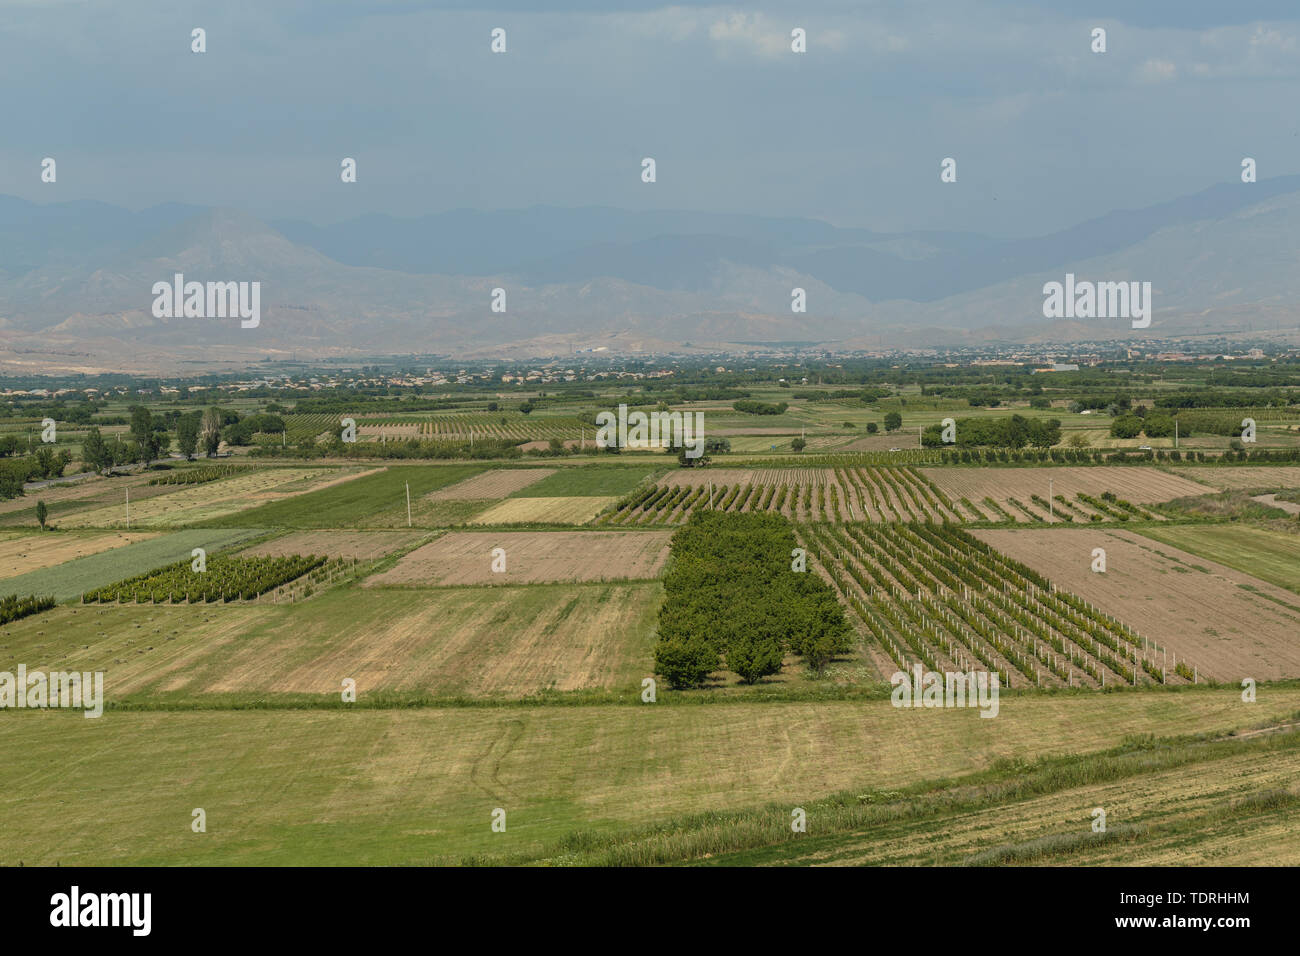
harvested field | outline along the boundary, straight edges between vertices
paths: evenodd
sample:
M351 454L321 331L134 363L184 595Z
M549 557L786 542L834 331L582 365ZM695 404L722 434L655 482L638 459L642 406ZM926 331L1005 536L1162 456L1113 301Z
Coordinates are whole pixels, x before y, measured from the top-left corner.
M359 695L379 690L518 697L542 691L637 685L649 666L662 587L658 581L583 585L561 584L499 588L379 589L360 593L349 588L331 589L297 604L140 605L69 605L7 626L6 641L31 667L56 665L105 671L109 700L119 700L128 695L309 693L336 696L343 677L355 678Z
M251 470L246 474L198 485L165 486L171 493L139 501L131 500L129 522L131 527L162 527L196 523L228 516L256 506L315 491L377 471L352 468L282 468ZM75 514L61 521L61 527L122 527L128 524L125 495L123 502Z
M0 723L8 774L25 786L0 798L0 862L34 865L403 865L494 854L500 859L532 852L542 864L572 859L571 833L581 830L600 838L684 816L778 805L792 807L842 791L868 794L986 770L1004 763L1114 748L1126 735L1220 733L1290 716L1300 705L1300 690L1281 686L1247 708L1232 694L1136 692L1111 695L1026 695L1004 699L998 719L983 720L960 708L901 711L886 701L748 702L716 707L631 706L398 708L381 710L124 711L96 721L69 712L31 711ZM945 807L934 816L941 841L931 856L963 842L975 852L1027 835L1024 810L1013 806L1001 824L993 817L983 840L971 838L966 817ZM1294 821L1283 815L1256 840L1234 841L1230 862L1286 864L1297 861ZM875 825L875 857L904 863L909 845L925 860L916 837L903 833L905 818ZM176 822L178 792L238 826L211 826L204 840ZM1254 792L1245 767L1221 774L1203 764L1182 770L1187 785L1203 779L1207 791L1241 780L1236 796ZM1108 795L1081 790L1057 825L1087 831L1091 809ZM1123 811L1159 813L1171 808L1144 787L1130 790ZM810 850L807 840L838 841L865 855L865 840L812 832L787 843L792 852ZM511 807L509 836L491 832L484 822L492 806ZM68 787L67 775L51 771L51 752L97 786ZM1240 818L1218 816L1206 829L1219 841L1225 828L1235 834ZM1184 842L1158 862L1185 863L1199 848ZM1269 755L1255 755L1254 764L1270 786L1277 780ZM970 793L963 789L951 805L961 810ZM955 827L956 837L943 839L943 826ZM115 700L116 682L108 680L105 691Z
M1239 465L1214 467L1191 467L1169 470L1179 477L1185 476L1190 480L1203 483L1218 491L1258 488L1300 488L1300 466ZM1203 488L1200 493L1208 493Z
M425 585L515 584L569 581L580 582L654 578L658 575L668 556L669 532L453 532L421 547L400 559L395 567L366 581L366 586ZM505 549L506 571L492 572L493 549Z
M500 469L484 472L443 488L438 489L425 496L425 500L432 501L463 500L501 500L512 494L540 481L556 471L552 468L531 469Z
M372 561L411 546L428 536L428 532L414 531L351 531L315 532L307 531L291 533L259 544L240 553L239 557L310 555L322 555L327 557Z
M184 559L188 560L194 547L203 547L211 556L220 549L263 534L259 529L219 530L180 530L170 534L139 536L147 540L137 540L123 546L0 580L0 594L27 594L50 595L61 601L80 597L83 593Z
M569 497L511 498L500 502L467 523L477 525L523 523L582 524L595 517L600 511L617 500L611 496L567 496Z
M124 500L125 489L129 488L133 501L174 493L179 486L148 485L155 472L115 477L110 479L92 475L81 481L55 485L33 490L23 496L0 502L0 523L10 526L21 524L35 527L34 508L38 500L44 500L49 508L49 522L61 526L73 514Z
M23 574L154 537L152 533L134 533L70 534L46 532L0 539L0 580Z
M1138 504L1162 502L1185 496L1206 494L1205 486L1154 468L1115 467L961 468L925 468L919 469L952 498L967 497L976 502L987 496L1004 501L1010 496L1026 501L1034 492L1046 498L1049 479L1053 482L1054 492L1073 500L1080 491L1093 497L1109 491Z
M1300 596L1226 566L1128 531L1091 529L1048 530L980 530L971 533L1131 626L1135 631L1199 667L1199 675L1227 681L1250 677L1269 680L1300 675ZM1092 549L1105 549L1108 570L1104 574L1091 571Z

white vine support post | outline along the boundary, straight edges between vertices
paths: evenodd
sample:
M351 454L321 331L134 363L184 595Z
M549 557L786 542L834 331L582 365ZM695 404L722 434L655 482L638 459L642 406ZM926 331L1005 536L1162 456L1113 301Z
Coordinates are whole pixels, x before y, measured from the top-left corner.
M126 498L125 501L125 513L127 530L129 530L130 524L129 501L129 487L125 489Z
M1053 490L1054 484L1053 479L1049 477L1049 497L1048 501L1049 505L1049 518L1054 519L1054 507Z
M412 526L411 511L409 488L409 481L405 482L406 498L406 503L408 515L408 528Z

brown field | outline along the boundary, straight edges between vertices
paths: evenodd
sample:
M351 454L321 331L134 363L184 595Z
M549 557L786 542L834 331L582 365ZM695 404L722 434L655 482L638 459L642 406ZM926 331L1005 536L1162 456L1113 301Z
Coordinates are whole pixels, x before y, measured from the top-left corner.
M240 557L267 556L315 555L366 561L377 560L387 555L411 546L428 536L427 532L413 531L307 531L288 534L262 543L240 552Z
M570 690L626 684L641 677L652 652L655 615L663 590L658 583L547 587L442 589L416 592L389 591L339 597L355 606L308 629L291 615L265 619L261 640L240 639L247 629L224 632L223 647L193 648L209 666L188 665L161 685L165 689L217 692L258 690L336 694L344 676L356 679L358 693L381 689L453 694L520 696L547 689Z
M567 497L516 498L503 500L467 523L477 525L526 523L582 524L594 518L601 510L617 501L617 497L603 496L573 496Z
M0 540L0 579L6 578L73 560L85 556L98 553L156 536L156 533L117 533L110 532L97 534L40 533L10 537Z
M989 496L1017 521L1028 521L1027 516L1009 501L1014 498L1038 513L1043 507L1030 502L1032 494L1048 499L1050 481L1052 495L1063 495L1085 521L1094 511L1076 498L1080 492L1099 498L1104 492L1112 492L1120 498L1138 505L1168 501L1179 497L1203 495L1209 492L1205 486L1154 468L1098 467L1039 467L1035 468L925 468L918 469L954 501L966 497L977 507L987 509L983 500Z
M669 532L452 532L403 556L393 568L366 581L366 586L504 584L559 582L582 582L656 578L668 557ZM492 551L497 548L505 549L506 572L492 572Z
M1075 593L1200 668L1200 674L1231 682L1246 677L1266 680L1300 676L1300 599L1293 593L1217 563L1127 531L1084 528L1052 530L989 529L970 532L1002 552L1049 577L1055 584ZM1104 548L1107 560L1106 574L1091 572L1092 549Z
M428 501L461 500L500 500L539 481L555 472L555 468L538 468L534 469L500 469L484 472L443 488L438 489L424 496Z
M1243 465L1238 466L1204 467L1187 467L1171 471L1180 477L1185 476L1192 481L1203 483L1213 489L1221 491L1255 488L1300 488L1300 466ZM1208 493L1204 489L1199 493Z

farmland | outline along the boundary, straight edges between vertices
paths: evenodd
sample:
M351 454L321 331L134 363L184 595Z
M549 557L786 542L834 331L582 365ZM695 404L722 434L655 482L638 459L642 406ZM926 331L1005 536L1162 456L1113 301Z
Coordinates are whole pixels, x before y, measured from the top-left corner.
M263 534L262 530L245 528L225 531L190 530L152 537L106 551L77 558L62 564L28 572L0 580L0 594L51 594L61 601L77 598L86 591L107 585L132 575L150 571L183 557L189 559L193 547L205 548L209 554Z
M0 579L7 578L63 563L151 538L154 533L119 532L114 533L60 534L24 534L0 538Z
M1286 686L1245 709L1236 694L1211 691L1027 697L989 721L960 710L902 711L878 702L750 703L714 707L630 706L389 709L350 712L277 710L110 713L96 722L76 714L35 712L0 723L0 746L10 755L9 774L25 785L0 794L0 860L27 864L382 864L458 862L466 858L572 861L576 851L568 842L577 832L604 841L591 851L593 862L650 860L676 827L647 843L646 827L713 811L712 851L742 847L747 831L737 808L780 808L777 828L789 833L789 807L838 794L889 793L934 780L990 771L997 763L1103 751L1127 735L1220 733L1287 718L1300 709L1300 689ZM98 788L68 788L47 766L51 747L116 797L106 804ZM1271 849L1270 859L1291 859L1295 843L1286 837L1281 845L1238 844L1241 855ZM210 839L193 840L187 825L194 805L207 808ZM492 834L485 821L497 805L509 811L508 835ZM994 819L979 850L1007 842ZM1132 790L1124 806L1149 805L1158 794ZM1198 829L1206 840L1224 832L1221 819ZM949 824L941 817L920 830L941 836ZM691 858L667 845L667 861ZM60 800L58 816L43 809Z
M412 390L365 375L365 388L337 390L330 372L285 394L259 383L223 401L222 450L194 461L177 452L42 484L0 505L0 592L33 613L0 624L0 669L103 671L106 707L102 720L40 709L0 716L0 741L18 785L0 798L0 863L289 864L931 864L1300 862L1286 816L1300 752L1293 726L1300 711L1300 521L1248 496L1300 487L1300 467L1229 446L1232 435L1181 435L1180 449L1214 452L1210 461L1137 451L1149 439L1110 437L1111 373L1092 373L1100 398L1011 366L946 367L923 386L924 370L879 362L860 374L891 377L886 386L840 388L840 367L780 368L782 380L736 385L713 363L694 392L672 383L673 367L543 387L494 379ZM593 413L621 403L705 413L712 460L689 468L663 452L593 451ZM940 417L1004 418L1063 419L1058 446L960 450L916 446ZM891 707L894 675L915 670L998 675L998 711ZM1300 406L1261 410L1265 450L1296 448ZM174 422L202 405L160 397L155 434L178 441ZM280 416L286 429L238 436L239 415ZM53 752L94 783L69 790L48 767ZM1093 841L1086 812L1104 804L1115 835ZM130 422L132 398L123 396L95 413ZM188 813L206 807L207 837L189 840ZM793 836L790 808L808 809L810 832ZM357 420L358 444L334 437L342 417ZM505 835L486 826L494 807L510 813ZM1146 403L1175 387L1148 375ZM1254 703L1242 700L1242 677L1260 682ZM38 500L54 530L38 531ZM780 415L744 411L784 403Z
M1211 525L1195 525L1143 530L1144 536L1227 566L1245 574L1300 594L1300 549L1293 534L1248 526L1215 524Z
M318 554L333 558L361 561L375 561L397 551L407 550L429 536L426 532L394 531L372 531L364 532L330 531L326 532L294 532L265 541L240 552L240 556L284 556Z
M337 701L341 680L354 678L361 701L378 692L400 692L433 699L466 696L511 699L544 692L633 688L646 673L661 587L655 582L569 585L535 585L500 588L374 589L359 595L348 587L327 588L294 603L164 603L90 604L63 607L5 626L3 657L40 666L106 671L105 691L110 703L130 699L161 702L202 698L233 704L255 697L305 695L317 702Z
M478 473L483 467L475 465L449 465L445 466L394 466L370 471L345 482L286 499L265 504L208 521L209 526L239 527L244 526L291 528L405 527L407 522L406 489L409 483L411 498L416 499Z
M539 482L554 473L554 469L499 469L484 472L429 493L424 497L430 501L453 500L499 500Z
M228 516L263 503L283 500L352 480L364 474L360 469L312 469L278 468L254 471L191 486L180 486L168 493L129 503L125 500L119 505L76 513L62 522L65 527L164 527L203 523Z
M1042 531L992 530L974 532L978 537L1131 625L1139 634L1200 668L1199 673L1227 681L1250 677L1265 679L1300 676L1300 647L1294 639L1300 624L1300 597L1250 575L1126 530L1074 529ZM1093 548L1105 550L1106 572L1098 573L1092 570Z
M694 510L771 511L799 520L902 522L1085 523L1138 520L1165 521L1159 512L1137 506L1205 492L1205 487L1154 470L1066 468L1016 469L940 469L848 465L816 469L706 469L672 473L655 486L644 486L619 501L615 512L601 518L602 525L682 524Z
M587 523L603 510L616 502L617 498L604 496L565 496L561 497L519 497L506 499L482 512L467 523L477 525L538 524L571 525Z
M403 556L393 568L366 581L366 586L508 584L568 581L581 582L656 578L667 557L668 535L662 532L597 533L591 532L452 532ZM493 571L495 549L501 549L502 570Z

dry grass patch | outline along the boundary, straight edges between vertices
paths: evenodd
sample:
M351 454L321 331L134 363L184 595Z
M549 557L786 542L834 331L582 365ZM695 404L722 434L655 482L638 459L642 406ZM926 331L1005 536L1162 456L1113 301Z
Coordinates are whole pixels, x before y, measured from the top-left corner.
M581 524L591 520L605 508L619 500L612 496L569 496L565 497L518 498L503 500L467 523L479 525L526 523Z
M202 522L226 516L260 505L312 492L383 470L351 468L278 468L253 470L248 473L195 486L176 486L179 490L142 501L132 500L130 507L130 526L135 527L161 527ZM61 527L121 527L127 524L125 495L122 502L72 515L59 522Z
M156 533L119 532L96 534L71 534L49 533L17 536L0 540L0 580L48 567L150 538L155 537Z
M1300 596L1223 565L1125 530L1080 529L1040 530L987 529L971 532L998 550L1028 565L1136 630L1140 634L1177 653L1177 658L1197 667L1200 675L1233 682L1245 677L1272 679L1300 676ZM1093 548L1106 550L1107 573L1091 571Z
M240 553L239 557L309 555L324 555L329 557L371 561L411 546L426 537L428 533L419 531L323 531L315 532L308 531L291 533L257 545Z
M953 500L965 497L979 504L987 495L1004 504L1009 497L1028 502L1032 493L1047 498L1050 479L1053 492L1074 501L1079 492L1096 497L1107 491L1113 492L1121 498L1137 504L1157 503L1181 497L1206 494L1205 486L1154 468L1110 467L955 468L928 468L918 469Z
M366 581L366 586L512 584L568 581L584 582L657 577L667 558L671 532L453 532L421 547L400 559L395 567ZM492 572L493 549L505 549L505 572Z
M1205 467L1190 467L1180 470L1177 474L1207 485L1218 491L1259 488L1300 488L1300 466L1279 466L1245 465L1239 466Z
M500 500L539 481L555 472L554 467L533 469L501 469L489 471L471 477L444 488L439 489L425 496L426 500L433 501L456 500Z

